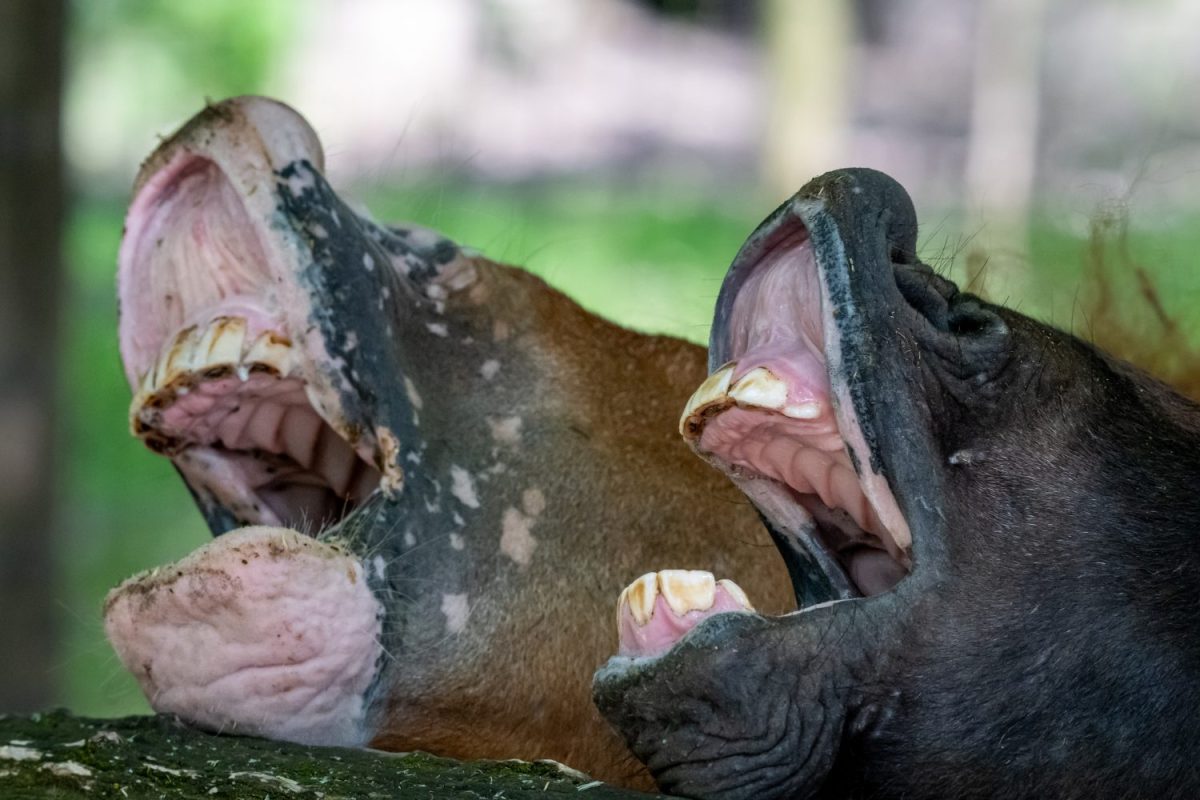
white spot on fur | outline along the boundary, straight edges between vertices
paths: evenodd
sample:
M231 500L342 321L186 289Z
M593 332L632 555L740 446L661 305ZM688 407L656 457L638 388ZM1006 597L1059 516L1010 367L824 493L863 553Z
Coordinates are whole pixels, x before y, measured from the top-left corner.
M493 359L489 359L483 363L480 369L480 373L485 380L492 380L500 370L501 366L500 361Z
M452 481L451 492L463 505L475 509L480 507L473 479L467 471L458 465L451 465L450 472Z
M462 516L457 512L452 512L452 518L457 526L462 527L466 524Z
M386 562L382 555L376 555L372 561L372 565L376 578L381 581L385 579L386 573Z
M416 546L416 538L414 534L410 531L405 533L404 540L405 546L410 548Z
M447 631L452 634L460 634L465 628L469 613L468 594L442 594L441 612L445 615Z
M512 416L501 418L487 418L493 440L500 444L511 445L516 445L520 443L521 435L522 419L518 416Z
M522 505L526 513L532 517L536 517L543 512L546 506L544 495L540 489L536 488L531 488L523 492L522 499Z
M423 401L411 379L406 376L404 382L407 395L410 402L415 409L420 410L423 408Z
M445 300L448 294L444 286L436 283L429 283L426 288L426 295L431 299L436 301Z
M527 567L530 563L538 542L530 532L535 520L515 508L511 507L505 510L502 519L502 533L500 541L500 551L521 567Z
M305 170L298 170L287 178L287 183L289 190L294 197L300 197L306 190L314 187L315 183L312 172Z
M448 337L448 331L447 326L443 323L427 323L426 326L429 331L440 337Z
M462 551L465 547L465 540L459 533L449 533L450 546L455 550Z
M472 285L477 279L476 269L469 263L455 262L440 268L438 280L451 291L460 291Z
M363 258L363 265L365 269L369 272L373 272L375 268L375 262L372 256L368 253L364 253Z

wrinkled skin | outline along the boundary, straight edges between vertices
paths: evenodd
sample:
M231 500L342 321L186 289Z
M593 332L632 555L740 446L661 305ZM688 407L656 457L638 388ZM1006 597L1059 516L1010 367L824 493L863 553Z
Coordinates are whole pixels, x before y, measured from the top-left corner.
M294 111L262 98L237 98L204 110L149 158L138 180L121 255L122 353L134 392L133 429L152 448L173 458L215 534L257 524L215 541L178 564L136 577L112 592L105 610L109 637L155 707L207 728L326 744L363 744L461 757L552 758L611 781L645 786L647 776L589 702L589 675L612 648L611 591L659 563L712 564L741 581L763 607L781 611L792 604L787 577L751 509L723 479L689 454L673 432L679 406L705 373L703 349L674 339L638 334L599 320L530 274L498 265L420 227L382 227L347 207L325 183L317 137ZM219 337L242 332L264 349L252 359L243 345L241 366L212 365ZM152 366L177 335L182 366ZM306 426L305 438L289 439L289 430Z
M904 577L883 591L862 592L805 527L786 533L779 510L756 498L790 568L804 609L775 619L746 613L713 616L661 657L613 658L594 679L594 700L666 791L702 798L1194 797L1200 794L1200 646L1196 535L1200 521L1200 408L1149 377L1063 332L961 292L915 259L916 221L908 195L889 177L869 170L844 170L815 179L764 223L735 260L717 306L710 369L737 357L734 300L766 256L803 238L819 269L820 302L797 310L823 320L825 379L858 481L884 480L907 526ZM752 497L771 481L727 470Z

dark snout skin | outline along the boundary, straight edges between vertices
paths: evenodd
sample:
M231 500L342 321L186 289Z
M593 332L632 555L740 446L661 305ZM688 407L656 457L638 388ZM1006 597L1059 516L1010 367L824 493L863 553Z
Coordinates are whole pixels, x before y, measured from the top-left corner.
M648 786L646 773L589 702L590 674L614 647L613 607L616 590L662 563L717 567L752 592L760 606L782 611L792 603L786 575L749 505L720 476L692 457L675 433L679 409L705 373L703 348L673 338L640 334L602 321L532 275L488 260L424 229L382 226L355 213L335 195L313 160L298 158L263 174L257 191L273 193L270 230L284 242L277 255L312 306L306 335L319 338L326 353L312 380L338 401L341 426L351 444L368 435L378 441L384 487L321 538L335 539L361 560L369 586L384 607L381 642L386 652L366 698L366 742L385 749L426 751L459 758L552 758L604 780ZM213 129L240 123L237 99L208 110L177 135L201 148ZM216 534L253 520L198 491L197 500Z
M913 572L890 592L770 619L728 615L711 619L662 658L629 664L615 661L596 675L595 700L665 790L698 797L1080 798L1193 797L1200 793L1200 648L1196 534L1200 524L1200 409L1165 386L1065 333L961 292L914 258L916 222L904 191L884 174L848 169L817 178L767 221L756 237L798 219L808 228L838 324L839 356L828 361L831 382L847 386L871 456L856 468L885 476L912 531ZM713 361L720 363L722 312L719 304Z

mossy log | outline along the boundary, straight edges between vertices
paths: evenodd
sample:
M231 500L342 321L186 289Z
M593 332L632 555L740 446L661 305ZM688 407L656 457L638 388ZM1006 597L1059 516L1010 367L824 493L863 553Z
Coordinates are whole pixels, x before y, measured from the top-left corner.
M430 799L455 798L502 799L571 796L586 800L644 800L651 795L617 789L551 762L487 761L461 762L420 753L394 754L370 750L312 747L239 736L214 735L191 729L171 716L144 716L119 719L86 719L58 711L28 716L0 716L0 799L15 800L26 798L205 798L247 798L280 800L394 798Z

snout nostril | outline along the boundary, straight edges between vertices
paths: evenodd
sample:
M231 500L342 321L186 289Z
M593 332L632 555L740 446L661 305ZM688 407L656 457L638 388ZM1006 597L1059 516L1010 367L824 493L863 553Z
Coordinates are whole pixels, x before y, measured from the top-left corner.
M973 315L953 314L948 318L948 328L950 332L956 335L975 335L985 332L988 326L988 321L978 316Z
M976 336L994 333L1002 333L1005 328L1003 321L996 315L982 307L975 300L969 300L952 305L947 320L947 328L950 333L960 336Z

